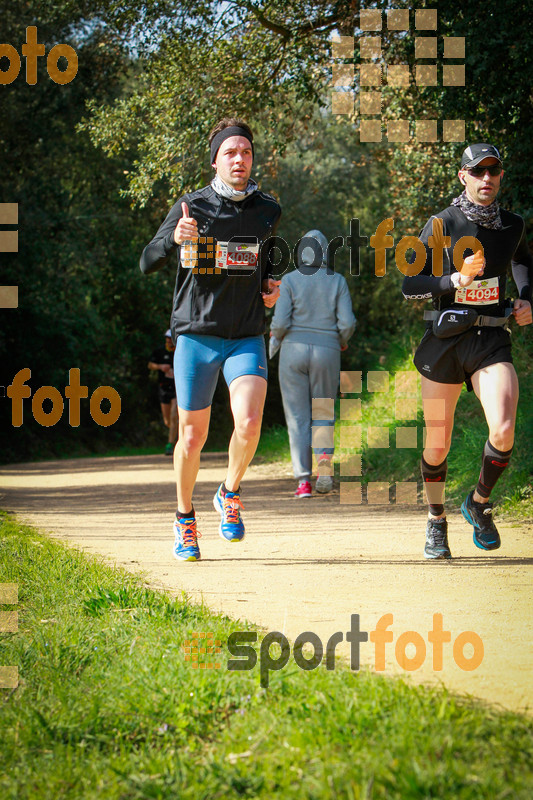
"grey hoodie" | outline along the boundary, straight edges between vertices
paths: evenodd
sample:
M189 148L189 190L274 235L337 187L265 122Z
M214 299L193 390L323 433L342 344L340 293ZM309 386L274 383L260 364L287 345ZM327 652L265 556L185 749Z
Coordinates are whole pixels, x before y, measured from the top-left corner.
M328 241L319 230L310 230L304 237L315 238L322 250L322 256L320 260L320 248L315 248L305 242L300 244L297 251L297 263L299 268L283 276L280 288L280 296L276 304L271 326L272 335L278 342L271 342L271 356L277 349L277 345L280 341L319 345L337 350L346 344L355 330L356 320L354 315L348 286L344 277L336 273L328 273L326 259ZM322 261L320 268L309 265L317 264Z

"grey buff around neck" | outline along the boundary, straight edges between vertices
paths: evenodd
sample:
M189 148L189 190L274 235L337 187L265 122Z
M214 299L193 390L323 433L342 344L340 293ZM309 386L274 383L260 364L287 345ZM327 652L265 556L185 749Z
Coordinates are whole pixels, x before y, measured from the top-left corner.
M227 184L216 174L210 184L218 195L236 202L240 202L257 190L258 186L256 182L251 179L248 182L246 189L242 191L237 190Z

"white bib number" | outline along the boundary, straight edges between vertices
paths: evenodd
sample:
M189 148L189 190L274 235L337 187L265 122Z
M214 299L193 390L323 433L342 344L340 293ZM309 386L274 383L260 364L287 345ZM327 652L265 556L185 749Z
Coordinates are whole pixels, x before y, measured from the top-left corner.
M237 241L227 242L222 242L218 241L216 253L216 267L220 269L255 269L258 262L259 244L242 243Z
M493 277L495 278L475 280L467 287L461 287L456 290L455 295L455 302L470 305L490 305L498 303L499 299L499 281L498 277Z

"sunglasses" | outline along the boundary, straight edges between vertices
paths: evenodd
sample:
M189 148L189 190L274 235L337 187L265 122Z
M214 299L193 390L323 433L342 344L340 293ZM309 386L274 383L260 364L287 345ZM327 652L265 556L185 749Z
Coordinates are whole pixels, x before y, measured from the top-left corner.
M488 171L489 175L493 177L499 176L502 171L502 167L496 163L495 165L485 166L478 166L467 168L466 167L466 171L471 175L475 177L482 177Z

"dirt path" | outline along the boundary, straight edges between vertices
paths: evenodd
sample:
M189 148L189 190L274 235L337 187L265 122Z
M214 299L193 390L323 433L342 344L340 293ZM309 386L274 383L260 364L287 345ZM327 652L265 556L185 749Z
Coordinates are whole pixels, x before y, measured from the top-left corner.
M243 494L247 535L242 544L229 545L218 536L218 516L212 506L212 496L224 474L225 458L214 453L203 456L195 500L201 538L202 562L178 563L171 556L175 489L170 459L158 456L49 462L0 468L0 506L51 535L132 570L144 572L151 586L189 595L234 617L252 620L268 630L280 630L293 640L304 631L316 632L325 647L332 633L350 631L351 614L359 614L361 630L372 632L381 616L393 613L393 642L385 644L386 674L410 675L414 681L441 682L455 691L465 692L512 709L523 709L531 703L533 527L501 523L502 549L488 554L473 547L471 529L458 514L450 517L450 543L454 557L450 563L428 563L421 557L425 513L422 507L401 513L396 507L340 505L338 492L305 500L292 499L294 484L288 469L254 465L247 474ZM422 667L408 673L398 665L395 650L399 635L409 631L420 634L428 650ZM481 665L468 672L454 662L453 643L462 631L473 631L481 638L485 652ZM443 671L434 671L428 635L435 613L442 613L444 629L451 631L451 643L443 645ZM375 645L370 641L361 643L361 664L374 667ZM349 656L349 645L343 640L336 653ZM473 656L473 645L465 645L464 658ZM406 657L415 655L414 645L407 646Z

